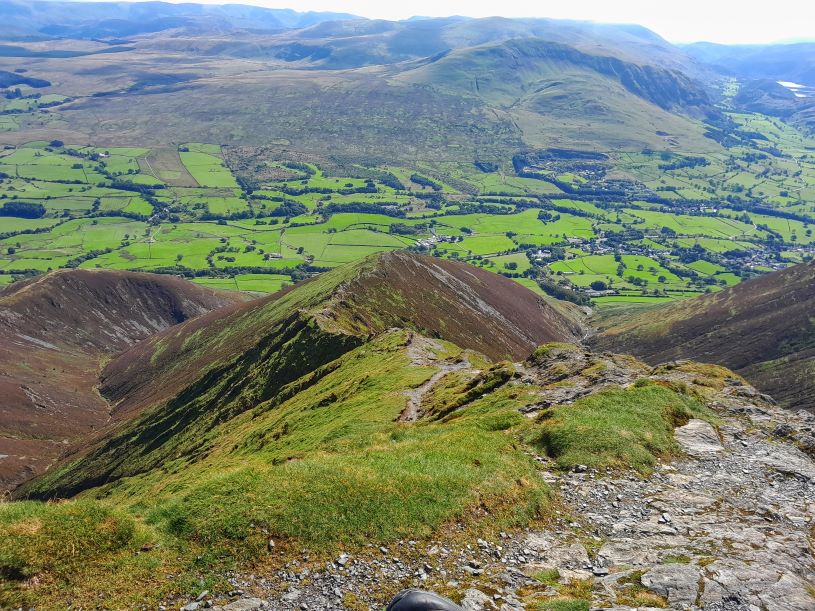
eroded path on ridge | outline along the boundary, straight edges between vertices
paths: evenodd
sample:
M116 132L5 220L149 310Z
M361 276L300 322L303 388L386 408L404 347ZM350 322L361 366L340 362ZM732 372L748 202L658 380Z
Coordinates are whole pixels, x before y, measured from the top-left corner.
M454 359L441 359L438 355L444 349L441 343L417 334L412 334L407 348L407 352L413 365L419 367L434 367L439 369L425 383L405 393L408 398L407 405L398 419L403 422L415 422L421 415L421 407L423 399L434 387L439 381L451 372L468 370L474 373L477 372L466 357Z
M694 419L674 430L676 442L683 451L645 475L630 471L594 470L579 466L569 472L560 471L552 460L529 449L539 472L559 499L546 526L499 533L486 540L467 535L464 526L458 531L465 539L419 540L403 539L314 562L306 551L271 574L229 577L240 598L212 608L221 611L277 610L376 611L401 587L419 587L455 596L465 611L516 611L563 608L623 611L665 608L681 611L815 611L815 414L784 411L749 385L730 378L706 403L717 415L716 426ZM567 379L570 384L552 383L526 414L535 418L535 411L615 385L626 387L645 374L656 382L691 384L697 373L648 368L625 357L573 354L554 357L555 367L525 367L512 383L520 385ZM437 367L441 370L414 391L403 418L419 418L422 398L445 373L471 364L445 360L442 344L416 335L410 354L416 365ZM589 385L581 385L580 371L595 371L598 358L606 364Z

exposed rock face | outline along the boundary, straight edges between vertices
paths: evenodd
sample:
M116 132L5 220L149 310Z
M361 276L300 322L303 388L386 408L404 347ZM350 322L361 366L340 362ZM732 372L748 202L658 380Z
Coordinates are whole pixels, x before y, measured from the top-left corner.
M721 443L711 426L694 420L676 430L677 441L688 451L688 457L664 465L658 472L646 479L572 473L556 479L564 495L580 516L579 520L604 541L597 554L597 561L609 567L609 575L598 579L604 591L593 604L610 608L623 588L619 585L636 571L641 572L640 584L665 599L672 609L708 608L747 608L804 610L815 608L809 585L815 577L815 562L811 550L811 530L815 520L815 462L792 444L777 443L772 432L782 422L806 428L813 420L805 414L791 416L762 401L747 403L726 388L716 405L722 418Z
M687 454L697 458L702 458L714 455L722 451L723 447L713 426L704 421L696 419L692 419L685 425L676 429L675 434L676 441L680 444Z
M641 583L650 590L666 599L670 605L677 607L689 607L696 601L699 589L700 570L696 565L672 564L663 564L655 566L641 577Z

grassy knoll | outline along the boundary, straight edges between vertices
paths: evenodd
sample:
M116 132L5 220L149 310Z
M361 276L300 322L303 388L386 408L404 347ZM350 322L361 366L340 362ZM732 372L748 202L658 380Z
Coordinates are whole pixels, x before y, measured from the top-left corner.
M577 401L573 405L557 407L544 413L536 442L566 470L580 464L595 468L633 468L645 472L651 469L658 457L665 456L677 450L673 435L674 426L693 417L710 417L701 403L691 397L651 383L646 383L629 389L607 390Z

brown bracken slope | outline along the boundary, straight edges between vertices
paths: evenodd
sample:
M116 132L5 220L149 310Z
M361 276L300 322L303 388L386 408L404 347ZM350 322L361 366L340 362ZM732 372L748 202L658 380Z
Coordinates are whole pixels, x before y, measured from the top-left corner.
M559 313L531 291L508 279L467 265L401 251L373 256L330 271L301 284L253 302L227 306L153 335L113 359L102 371L100 391L114 407L111 425L83 448L65 455L61 465L21 490L20 494L46 497L69 496L102 483L144 472L181 457L192 460L206 451L206 441L214 428L254 407L290 397L325 375L343 354L366 343L372 337L391 328L407 328L478 351L494 359L522 360L543 342L577 342L583 337L583 326Z
M241 296L216 292L174 277L128 272L93 270L60 270L23 283L15 283L0 293L0 489L10 488L39 472L70 444L108 422L111 408L95 389L103 362L148 336L190 318L235 301Z
M768 393L786 407L815 409L815 261L766 275L716 293L627 316L623 314L601 322L602 332L591 342L597 348L633 354L653 363L685 358L724 365L740 373L760 389Z
M310 281L262 299L213 312L155 336L120 355L103 370L101 392L116 404L117 413L139 412L175 394L202 377L203 372L223 363L230 363L263 346L289 340L306 327L314 342L328 334L348 339L351 344L392 327L408 327L497 359L523 360L540 344L553 341L578 342L583 334L583 326L554 309L545 300L515 282L470 265L399 251L376 255L325 274ZM335 353L327 348L326 358Z

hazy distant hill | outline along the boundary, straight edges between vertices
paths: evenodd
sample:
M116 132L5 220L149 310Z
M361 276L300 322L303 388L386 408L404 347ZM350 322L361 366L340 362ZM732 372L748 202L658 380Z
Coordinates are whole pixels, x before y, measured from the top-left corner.
M734 101L738 108L751 112L759 112L783 118L808 131L815 129L815 41L790 44L758 45L722 45L710 43L698 43L681 47L684 51L723 75L735 77L742 81L741 88ZM793 83L804 87L794 92L783 86L779 82Z
M815 42L766 45L725 45L701 42L688 45L681 45L682 49L695 58L723 72L746 79L768 79L788 81L805 84L815 87Z
M222 30L240 28L271 30L306 27L323 21L349 19L351 15L339 13L298 12L290 9L271 9L237 4L219 5L208 5L188 3L176 4L161 2L63 2L15 0L5 0L0 6L0 15L5 25L4 39L61 37L82 38L119 38L177 28L203 28L207 30Z
M325 14L300 14L229 5L26 3L16 0L0 9L19 34L57 37L45 50L18 42L0 47L0 55L22 64L28 56L44 59L30 75L54 80L56 90L74 97L64 139L114 143L126 129L132 139L149 145L200 140L243 145L264 145L272 137L301 151L381 163L434 158L471 162L475 157L508 160L521 149L547 147L638 150L670 146L693 151L718 151L719 145L706 137L700 120L712 114L711 85L717 73L644 27L546 19L464 18L425 19L394 22Z

